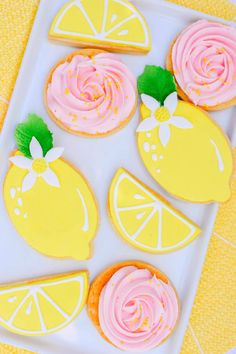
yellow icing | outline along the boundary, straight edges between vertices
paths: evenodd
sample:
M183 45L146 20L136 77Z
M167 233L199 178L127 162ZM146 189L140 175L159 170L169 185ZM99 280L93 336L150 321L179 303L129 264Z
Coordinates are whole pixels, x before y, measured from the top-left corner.
M164 122L170 119L170 114L168 109L164 107L160 107L160 108L156 110L155 114L155 118L160 122Z
M228 140L220 129L210 118L206 113L193 105L179 100L174 116L180 116L186 118L194 126L190 129L183 129L170 124L170 138L168 143L165 147L161 144L159 136L159 126L148 132L142 132L138 133L138 148L142 159L146 167L154 179L164 188L173 195L186 200L194 202L206 202L217 201L222 202L228 200L231 194L230 187L230 181L232 173L233 165L232 151ZM150 112L143 104L141 107L141 115L143 119L150 117ZM152 146L156 146L156 150L151 149Z
M136 8L127 0L98 0L95 7L93 1L89 0L83 0L79 1L73 0L65 4L56 15L53 21L49 32L49 36L54 39L60 39L76 41L80 44L84 42L85 46L89 43L103 47L110 46L114 49L125 49L126 46L145 52L151 50L151 42L149 30L145 20Z
M30 336L41 336L53 333L63 328L71 323L80 313L86 301L89 285L88 274L84 271L76 272L52 277L45 279L34 280L21 283L0 286L0 324L8 330L21 335Z
M47 166L48 167L46 162L44 158L38 158L33 161L32 166L33 171L37 173L38 174L43 173L47 170Z
M124 21L131 16L137 11L133 6L124 6L124 4L128 4L131 5L130 2L126 1L114 2L116 1L108 1L107 12L107 18L105 27L105 31L110 31L114 26L118 26L121 21Z
M94 11L94 3L92 7L91 5L91 1L83 1L82 4L85 11L95 28L95 29L99 34L102 30L103 23L103 19L105 8L105 1L103 0L96 0L96 11ZM81 28L81 25L79 29L77 26L77 31L75 32L80 32ZM66 23L64 29L68 29ZM84 17L83 14L82 15L80 11L80 16ZM69 23L70 21L66 22ZM68 13L67 17L69 15ZM67 13L68 9L66 12ZM84 33L87 34L89 33Z
M59 159L49 164L50 168L54 171L59 180L60 184L59 188L53 187L47 184L42 177L38 177L32 189L26 192L21 191L22 182L28 171L20 168L14 165L11 166L5 180L4 187L4 198L9 215L19 234L35 249L49 256L68 258L73 258L79 260L83 260L90 257L90 244L96 233L98 224L98 212L96 203L93 195L85 180L78 172L62 159ZM36 159L33 164L37 163Z
M63 11L63 16L58 24L58 28L59 32L63 31L70 33L70 32L75 33L79 32L82 35L86 35L93 36L93 31L91 27L81 11L76 5L73 5L68 8L66 4L62 9ZM52 35L51 30L52 32L52 28L50 31L50 35Z
M139 181L125 170L121 168L117 172L111 183L109 194L109 209L112 221L122 238L127 241L135 247L147 252L158 253L165 253L177 250L187 245L195 239L201 231L201 229L178 211L171 206L160 196L153 191L146 187Z

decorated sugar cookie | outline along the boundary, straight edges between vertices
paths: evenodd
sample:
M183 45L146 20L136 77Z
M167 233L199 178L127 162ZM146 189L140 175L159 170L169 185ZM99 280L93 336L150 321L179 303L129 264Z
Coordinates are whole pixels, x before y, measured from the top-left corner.
M177 82L179 95L185 100L193 102L195 105L200 106L207 110L220 110L236 104L236 28L218 23L204 20L200 20L192 24L182 31L172 45L167 58L167 68L173 72Z
M103 338L119 349L129 352L138 352L142 353L150 350L158 346L166 340L175 330L178 320L180 312L180 306L177 293L167 276L153 266L149 264L138 261L128 261L113 265L101 273L92 284L90 289L87 303L89 316Z
M177 99L176 86L173 77L170 72L159 67L147 66L144 72L138 79L138 87L142 102L141 107L141 114L142 120L137 129L138 147L140 155L146 167L152 176L162 187L175 196L188 201L202 203L215 201L224 202L230 198L230 183L233 167L232 151L228 139L217 125L205 112L191 104Z
M52 119L61 127L67 131L72 133L90 137L98 137L111 134L125 126L133 116L136 110L137 98L136 79L126 65L122 62L118 56L110 53L97 50L88 49L84 49L65 58L51 70L46 86L45 101L48 112Z
M80 313L86 301L89 285L88 275L86 271L79 271L77 272L54 276L42 279L26 281L21 283L10 284L4 285L0 285L0 325L4 327L8 330L14 333L25 336L44 336L56 332L69 325Z
M97 47L115 51L135 53L147 53L151 48L151 40L148 26L142 14L135 8L133 4L126 0L96 0L96 4L90 0L72 0L65 4L60 10L53 21L49 33L49 39L60 41L70 45L75 45L81 47Z
M52 134L41 118L31 113L25 122L18 125L15 134L18 149L10 158L11 166L6 176L4 186L4 200L11 220L19 233L27 242L30 246L46 255L54 257L73 258L79 260L84 260L90 257L90 244L96 233L98 224L98 210L93 194L84 178L67 162L61 158L64 148L54 147Z
M117 172L112 181L109 192L109 210L112 222L123 239L135 247L147 252L156 253L165 253L177 250L187 245L195 239L201 231L201 229L180 212L175 209L162 197L147 187L135 177L125 170L121 168Z

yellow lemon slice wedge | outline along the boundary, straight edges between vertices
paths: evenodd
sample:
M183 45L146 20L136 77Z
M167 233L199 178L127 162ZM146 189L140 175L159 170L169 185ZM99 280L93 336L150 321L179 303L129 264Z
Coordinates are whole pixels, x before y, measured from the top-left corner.
M181 213L175 209L162 197L147 187L128 172L121 168L117 172L111 184L109 192L109 209L112 221L118 232L124 239L135 247L147 252L156 253L165 253L177 250L187 245L195 239L202 230Z
M111 50L116 50L124 52L148 52L151 48L151 42L149 30L145 20L136 8L128 0L96 0L96 4L91 0L73 0L65 4L60 10L53 21L49 33L49 38L62 41L69 44L74 44L86 47L90 46L94 47L98 47Z
M71 323L80 313L86 301L88 290L88 275L86 271L81 271L68 274L56 276L45 279L34 280L10 285L0 286L0 324L8 330L21 335L30 336L44 336L58 331Z

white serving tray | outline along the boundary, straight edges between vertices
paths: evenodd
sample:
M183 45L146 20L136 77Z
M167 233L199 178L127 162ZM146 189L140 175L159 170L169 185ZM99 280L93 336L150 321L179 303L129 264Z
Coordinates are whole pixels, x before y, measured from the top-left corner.
M55 14L66 0L41 0L38 12L25 55L0 140L0 181L1 187L9 165L8 158L15 145L13 136L16 125L25 118L29 112L34 112L45 118L50 128L54 132L55 146L65 146L65 158L75 164L89 180L96 194L100 207L101 225L94 243L93 257L86 262L58 260L41 255L28 246L26 242L18 235L8 217L1 194L0 199L0 282L9 282L80 269L89 269L91 281L106 267L119 261L137 259L151 263L167 274L177 288L182 304L181 318L176 331L164 344L150 352L161 354L179 354L197 288L208 245L218 208L216 204L206 205L199 205L181 202L167 195L155 182L148 173L141 161L136 147L135 132L139 119L138 111L130 123L119 132L106 138L96 139L88 139L74 136L63 131L48 118L43 102L43 87L50 68L59 60L75 49L74 48L50 43L47 37L50 24ZM124 166L145 183L155 190L162 193L173 205L181 210L203 228L203 234L190 245L179 251L165 255L153 255L139 251L123 241L114 231L108 218L106 205L107 193L112 177L118 168ZM133 0L134 4L139 8L146 18L151 30L153 42L153 49L147 56L131 55L120 55L124 61L137 76L143 71L145 64L164 65L168 47L175 35L193 21L204 18L225 22L160 0ZM85 307L77 320L67 328L55 334L39 338L22 337L10 333L0 327L0 341L25 348L43 354L115 354L121 352L102 339L89 319ZM211 114L228 134L233 146L236 139L235 112L234 108Z

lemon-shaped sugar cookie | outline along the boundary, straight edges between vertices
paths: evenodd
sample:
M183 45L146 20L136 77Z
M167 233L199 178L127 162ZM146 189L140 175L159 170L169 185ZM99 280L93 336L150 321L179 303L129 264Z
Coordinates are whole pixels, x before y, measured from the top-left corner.
M127 0L72 0L67 3L59 10L52 23L49 33L49 38L82 47L86 47L90 46L119 51L124 52L148 52L151 48L151 40L148 26L143 16L135 7L132 3Z
M173 79L169 72L158 67L146 67L144 74L139 79L138 85L142 100L141 109L142 121L139 125L137 131L138 147L140 155L146 167L152 176L162 187L175 196L188 201L202 203L215 201L224 202L230 198L230 183L233 167L232 151L228 140L220 128L211 119L207 113L191 104L182 101L178 101ZM156 86L152 85L156 79Z
M27 121L18 126L16 132L16 138L19 148L10 159L11 165L5 179L4 188L4 199L10 218L19 234L25 239L30 246L48 256L83 260L90 257L91 240L95 237L98 224L98 210L93 194L86 181L70 164L61 158L63 148L52 148L52 135L43 121L35 115L30 115Z
M147 252L156 253L165 253L177 250L187 245L195 239L201 231L201 229L180 212L172 207L165 199L147 187L135 177L125 170L121 168L117 172L112 181L109 192L109 211L113 222L118 232L124 240L130 243L135 247Z
M29 336L44 336L58 331L70 324L80 313L86 301L89 286L88 281L88 276L86 271L80 271L67 274L55 276L47 278L0 286L0 325L12 332L20 335Z

